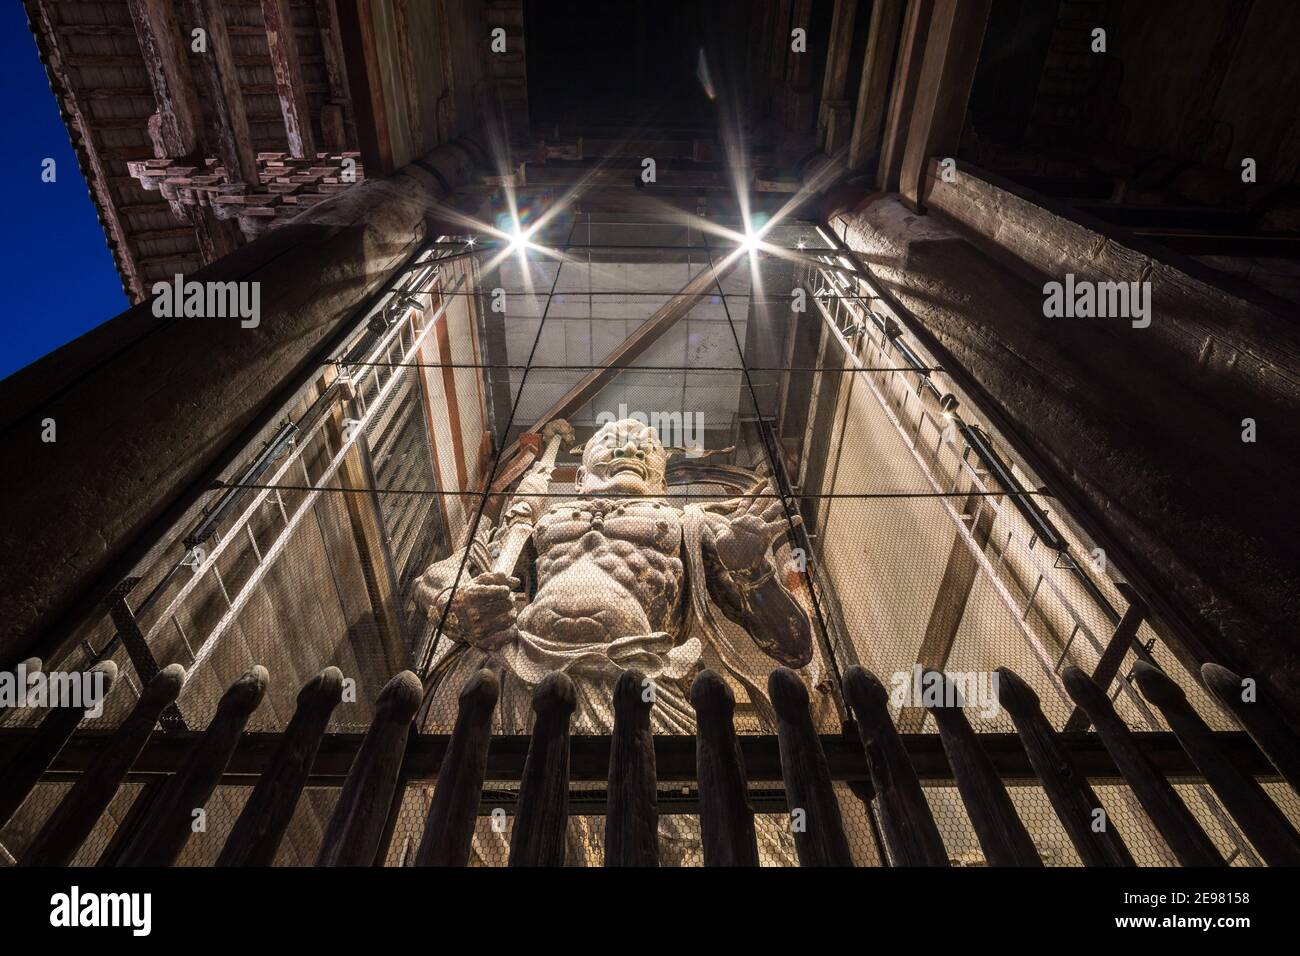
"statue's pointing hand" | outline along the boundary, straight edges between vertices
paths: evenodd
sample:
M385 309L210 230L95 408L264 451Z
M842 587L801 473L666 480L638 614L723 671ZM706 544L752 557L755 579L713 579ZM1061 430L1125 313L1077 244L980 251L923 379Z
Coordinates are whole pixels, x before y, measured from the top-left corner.
M764 480L753 486L745 496L712 506L710 510L725 510L729 512L727 523L716 528L713 542L720 564L734 574L756 573L763 569L769 549L777 538L801 522L800 515L786 516L782 499L777 495L770 481Z
M500 572L485 572L475 577L473 581L459 589L452 599L444 630L454 639L488 651L495 650L518 638L516 598L520 580Z

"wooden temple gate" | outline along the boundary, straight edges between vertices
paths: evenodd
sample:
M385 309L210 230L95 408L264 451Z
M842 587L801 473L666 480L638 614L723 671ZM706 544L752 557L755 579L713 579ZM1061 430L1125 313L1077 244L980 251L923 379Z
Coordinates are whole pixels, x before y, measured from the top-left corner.
M804 683L785 667L772 671L767 687L779 721L775 738L735 733L732 690L718 674L704 669L690 689L697 722L693 756L680 749L691 740L652 735L653 687L637 670L624 671L614 692L615 727L610 737L580 739L585 763L607 751L604 865L658 865L657 758L673 762L670 779L696 779L705 866L755 866L760 862L746 766L771 764L774 743L801 866L853 865L832 779L856 781L856 792L875 803L878 832L892 866L948 866L949 856L922 788L922 778L954 782L990 866L1042 866L1039 854L1008 793L1004 777L1037 778L1085 866L1133 866L1134 857L1104 812L1088 778L1122 778L1182 866L1224 866L1224 857L1169 783L1174 776L1206 783L1269 865L1300 865L1300 836L1255 778L1281 778L1300 793L1300 747L1295 736L1260 703L1243 701L1241 678L1218 665L1205 665L1201 677L1246 732L1212 732L1192 709L1181 688L1157 669L1139 663L1134 679L1174 733L1131 733L1099 686L1076 667L1064 671L1065 685L1096 733L1060 733L1051 727L1029 685L1005 667L997 670L1000 703L1013 719L1017 734L975 734L949 677L929 671L953 706L930 706L939 734L899 734L890 716L885 686L861 666L848 669L844 686L854 725L838 736L816 733ZM184 684L184 670L174 663L154 676L122 724L110 733L77 733L81 708L53 708L35 729L7 731L0 754L0 827L8 821L40 780L71 774L74 784L17 860L20 867L69 865L130 773L149 780L99 860L99 866L172 866L190 838L194 808L202 808L225 777L252 781L252 790L215 863L219 866L271 865L309 779L324 772L346 773L315 860L317 866L373 866L385 860L406 782L430 776L437 782L413 861L416 866L466 866L493 750L516 741L490 732L500 686L493 672L481 670L463 686L453 732L446 737L416 733L412 723L423 697L421 681L409 670L394 677L380 694L373 721L364 735L327 734L327 725L343 694L343 674L330 666L300 690L296 711L282 734L245 734L245 725L267 691L268 671L255 666L227 690L206 730L175 739L154 730ZM572 681L555 672L536 686L509 852L510 866L564 865L570 806ZM111 663L98 665L110 687L116 672Z

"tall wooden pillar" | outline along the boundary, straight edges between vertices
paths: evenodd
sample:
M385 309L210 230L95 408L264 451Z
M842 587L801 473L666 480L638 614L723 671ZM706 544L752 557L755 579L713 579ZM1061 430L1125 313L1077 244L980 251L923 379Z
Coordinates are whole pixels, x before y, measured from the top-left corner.
M934 156L954 156L958 148L992 0L935 0L902 161L898 189L905 203L917 211L922 211L920 200L929 159Z
M875 0L872 6L870 29L865 59L859 85L847 163L850 169L863 170L870 158L880 153L885 115L891 92L890 76L899 42L900 22L903 16L905 0ZM896 96L897 82L893 88Z

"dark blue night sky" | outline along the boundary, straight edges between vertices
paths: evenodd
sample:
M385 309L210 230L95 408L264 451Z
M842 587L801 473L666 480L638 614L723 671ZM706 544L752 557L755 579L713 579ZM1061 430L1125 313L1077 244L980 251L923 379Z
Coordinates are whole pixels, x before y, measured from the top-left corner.
M3 333L0 337L0 379L7 376L126 309L128 304L85 182L79 168L21 5L16 2L0 3L0 75L5 141L0 146L0 180L4 185L4 225L0 232L0 259L4 276ZM57 161L57 182L41 182L42 162L47 156Z

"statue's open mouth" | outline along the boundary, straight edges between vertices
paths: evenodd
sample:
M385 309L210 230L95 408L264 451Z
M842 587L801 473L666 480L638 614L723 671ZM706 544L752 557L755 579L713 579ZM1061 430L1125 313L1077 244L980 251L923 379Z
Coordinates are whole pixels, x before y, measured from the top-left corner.
M618 459L611 462L608 467L608 471L611 476L623 471L629 471L633 472L643 479L648 478L648 472L645 466L636 460L630 459Z

